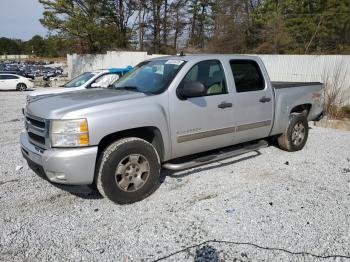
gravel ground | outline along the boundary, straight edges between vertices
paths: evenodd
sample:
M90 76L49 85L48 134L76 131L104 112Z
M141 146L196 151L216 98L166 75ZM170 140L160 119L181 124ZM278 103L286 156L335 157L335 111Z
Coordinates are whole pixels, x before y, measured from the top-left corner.
M23 125L21 110L28 92L0 92L0 103L0 261L153 261L157 260L170 261L350 261L350 132L314 127L310 131L309 140L304 150L296 153L286 153L272 146L259 151L191 170L167 175L163 184L153 195L141 202L132 205L118 206L94 193L89 193L79 187L69 191L61 189L45 181L28 168L26 161L21 156L18 139Z

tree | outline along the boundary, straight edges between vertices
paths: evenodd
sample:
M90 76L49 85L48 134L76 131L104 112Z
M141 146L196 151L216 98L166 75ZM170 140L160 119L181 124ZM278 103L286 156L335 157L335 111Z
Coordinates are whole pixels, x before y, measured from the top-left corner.
M188 12L191 16L191 23L190 30L189 45L194 47L197 48L204 48L206 37L205 30L206 25L208 25L209 14L211 10L210 9L212 5L211 1L206 0L198 1L194 0L190 0L188 6Z
M185 43L187 50L193 51L241 53L255 52L260 53L350 53L350 0L200 0L98 0L39 0L45 7L44 17L41 21L51 32L56 39L65 39L64 45L69 46L72 51L96 53L116 48L126 49L138 46L140 50L146 50L155 53L172 53Z
M113 48L126 48L130 45L128 42L130 38L128 25L130 17L132 16L135 9L135 1L107 0L96 1L94 0L39 0L44 6L45 10L43 14L44 18L40 20L42 24L55 34L68 39L74 39L78 41L79 46L77 46L78 51L93 53L104 51Z
M24 50L24 45L22 41L18 39L10 39L5 37L1 37L3 38L0 38L0 55L4 55L21 54Z
M129 0L125 1L121 0L103 0L101 5L103 16L107 22L113 25L116 29L118 35L117 46L121 48L129 48L129 42L131 35L131 28L129 27L129 23L131 18L134 14L137 8L137 2L134 0Z
M46 54L46 50L45 41L40 35L35 35L33 38L26 42L26 51L29 55L30 54L38 56L43 56Z
M160 40L161 28L161 19L160 15L161 13L161 9L163 4L162 0L151 0L151 11L152 15L151 20L151 27L153 38L152 40L153 50L154 53L159 53L161 44Z
M171 3L170 8L170 17L172 17L171 21L170 19L171 27L174 29L173 34L173 41L172 47L175 52L178 48L178 42L179 38L183 35L184 30L187 24L186 18L186 14L185 10L186 2L185 0L176 0Z
M255 14L260 26L265 31L275 20L280 28L294 43L285 51L295 53L325 53L342 52L350 43L350 2L347 0L307 0L303 1L291 0L280 1L272 0L264 0L258 9Z

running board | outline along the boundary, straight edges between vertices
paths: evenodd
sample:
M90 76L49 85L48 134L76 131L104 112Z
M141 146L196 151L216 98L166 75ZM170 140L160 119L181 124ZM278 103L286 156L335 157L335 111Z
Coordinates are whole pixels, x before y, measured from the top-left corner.
M186 162L176 163L170 163L170 162L163 164L163 168L170 170L177 171L179 171L200 166L214 162L232 157L241 155L249 152L258 150L258 149L267 147L269 143L264 140L260 140L260 141L246 145L243 145L242 147L234 149L228 149L228 148L220 150L219 152L210 154L208 155L199 157Z

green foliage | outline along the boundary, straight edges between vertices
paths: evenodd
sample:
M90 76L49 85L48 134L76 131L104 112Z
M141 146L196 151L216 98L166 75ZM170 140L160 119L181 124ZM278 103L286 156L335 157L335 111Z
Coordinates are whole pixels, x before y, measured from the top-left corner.
M42 38L41 36L37 35L32 38L31 40L25 41L14 39L4 38L0 38L0 54L15 55L22 54L39 56L44 57L61 57L67 55L67 49L68 45L66 40L55 37Z
M27 42L3 38L0 39L0 52L11 54L25 53L40 56L63 56L69 53L99 53L115 49L129 49L136 48L156 53L174 53L184 49L190 52L256 53L305 54L350 54L350 0L214 0L65 0L38 0L44 7L43 17L40 21L50 32L50 36L46 38L35 36Z
M23 52L23 44L21 40L15 39L11 39L3 37L1 38L0 39L0 55L7 54L22 54Z
M293 0L280 1L272 0L265 0L254 14L257 22L260 28L260 32L269 31L269 24L274 23L274 21L279 20L279 25L278 32L287 36L292 44L283 50L292 53L338 53L347 49L350 43L350 2L347 0L307 0L303 1ZM260 44L264 44L263 40Z
M44 5L45 10L43 16L40 22L52 32L59 37L69 39L75 39L77 43L74 49L84 53L85 52L93 53L105 51L112 48L127 48L129 45L130 31L128 27L128 21L135 9L135 1L129 1L103 0L99 1L91 0L39 0L40 3Z

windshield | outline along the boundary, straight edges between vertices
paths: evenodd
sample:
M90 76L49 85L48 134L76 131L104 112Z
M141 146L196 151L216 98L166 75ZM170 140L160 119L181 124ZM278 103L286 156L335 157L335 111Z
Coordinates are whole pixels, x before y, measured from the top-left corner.
M96 73L88 72L87 72L80 75L68 82L64 85L65 88L78 87L84 84L88 81L94 76L96 75Z
M134 69L127 73L121 78L112 85L111 88L118 89L126 89L145 93L158 94L162 92L166 89L168 85L173 79L181 68L186 62L182 60L154 60L152 61L146 61L139 64Z

